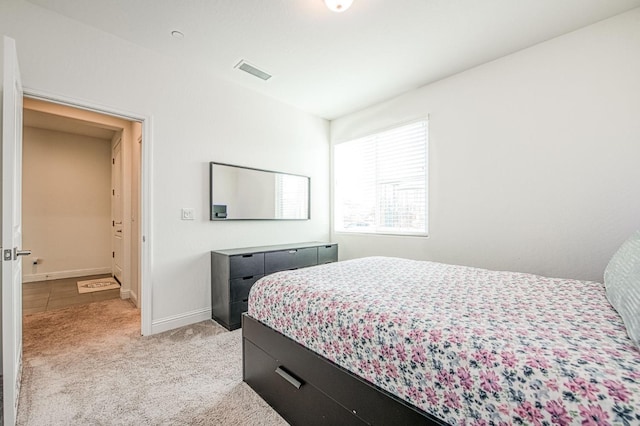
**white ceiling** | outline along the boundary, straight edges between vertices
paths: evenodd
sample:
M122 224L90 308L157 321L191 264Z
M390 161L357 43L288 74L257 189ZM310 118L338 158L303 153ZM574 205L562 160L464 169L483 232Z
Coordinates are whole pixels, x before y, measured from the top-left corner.
M344 13L332 13L319 0L28 0L33 3L82 22L159 53L206 66L212 75L235 82L324 118L333 119L467 69L640 6L639 0L354 0L353 6ZM262 81L233 67L242 59L274 76L267 81ZM185 36L182 40L171 37L171 30L180 30Z
M26 127L32 127L42 129L51 130L109 140L110 141L116 133L116 131L99 124L86 121L48 113L25 108L23 112L23 125Z

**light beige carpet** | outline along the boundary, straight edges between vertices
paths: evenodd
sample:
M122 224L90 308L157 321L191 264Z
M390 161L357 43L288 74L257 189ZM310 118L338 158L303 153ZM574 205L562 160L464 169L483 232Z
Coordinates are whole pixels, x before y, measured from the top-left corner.
M242 381L241 348L241 329L230 333L210 320L149 337L140 337L140 313L126 300L114 299L56 311L25 316L23 331L24 336L23 375L18 414L18 425L252 425L279 426L287 424Z
M106 278L102 278L89 280L79 281L77 283L78 291L80 294L99 291L114 289L120 288L120 284L112 277L108 277Z

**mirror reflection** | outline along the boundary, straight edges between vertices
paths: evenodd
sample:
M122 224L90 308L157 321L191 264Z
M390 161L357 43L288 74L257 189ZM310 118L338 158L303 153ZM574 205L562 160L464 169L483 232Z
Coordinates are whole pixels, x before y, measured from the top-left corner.
M309 198L310 178L303 176L214 162L210 162L210 169L211 209L210 220L300 220L309 219Z

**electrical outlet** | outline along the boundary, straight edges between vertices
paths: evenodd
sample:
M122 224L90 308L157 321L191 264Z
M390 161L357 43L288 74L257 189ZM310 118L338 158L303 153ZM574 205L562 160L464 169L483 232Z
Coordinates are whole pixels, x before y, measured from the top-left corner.
M194 220L195 216L195 213L193 208L182 208L182 220Z

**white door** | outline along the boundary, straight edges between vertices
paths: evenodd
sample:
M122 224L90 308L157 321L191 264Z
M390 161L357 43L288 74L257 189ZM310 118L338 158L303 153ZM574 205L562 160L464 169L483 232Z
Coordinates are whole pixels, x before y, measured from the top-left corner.
M122 172L121 139L117 139L112 150L112 224L113 270L113 274L118 281L123 285L123 215L122 192Z
M1 57L2 63L2 116L0 125L2 132L2 259L0 263L2 271L2 360L4 425L15 425L16 418L22 356L22 284L21 255L27 253L21 251L22 235L21 225L22 159L22 90L14 40L3 36Z

